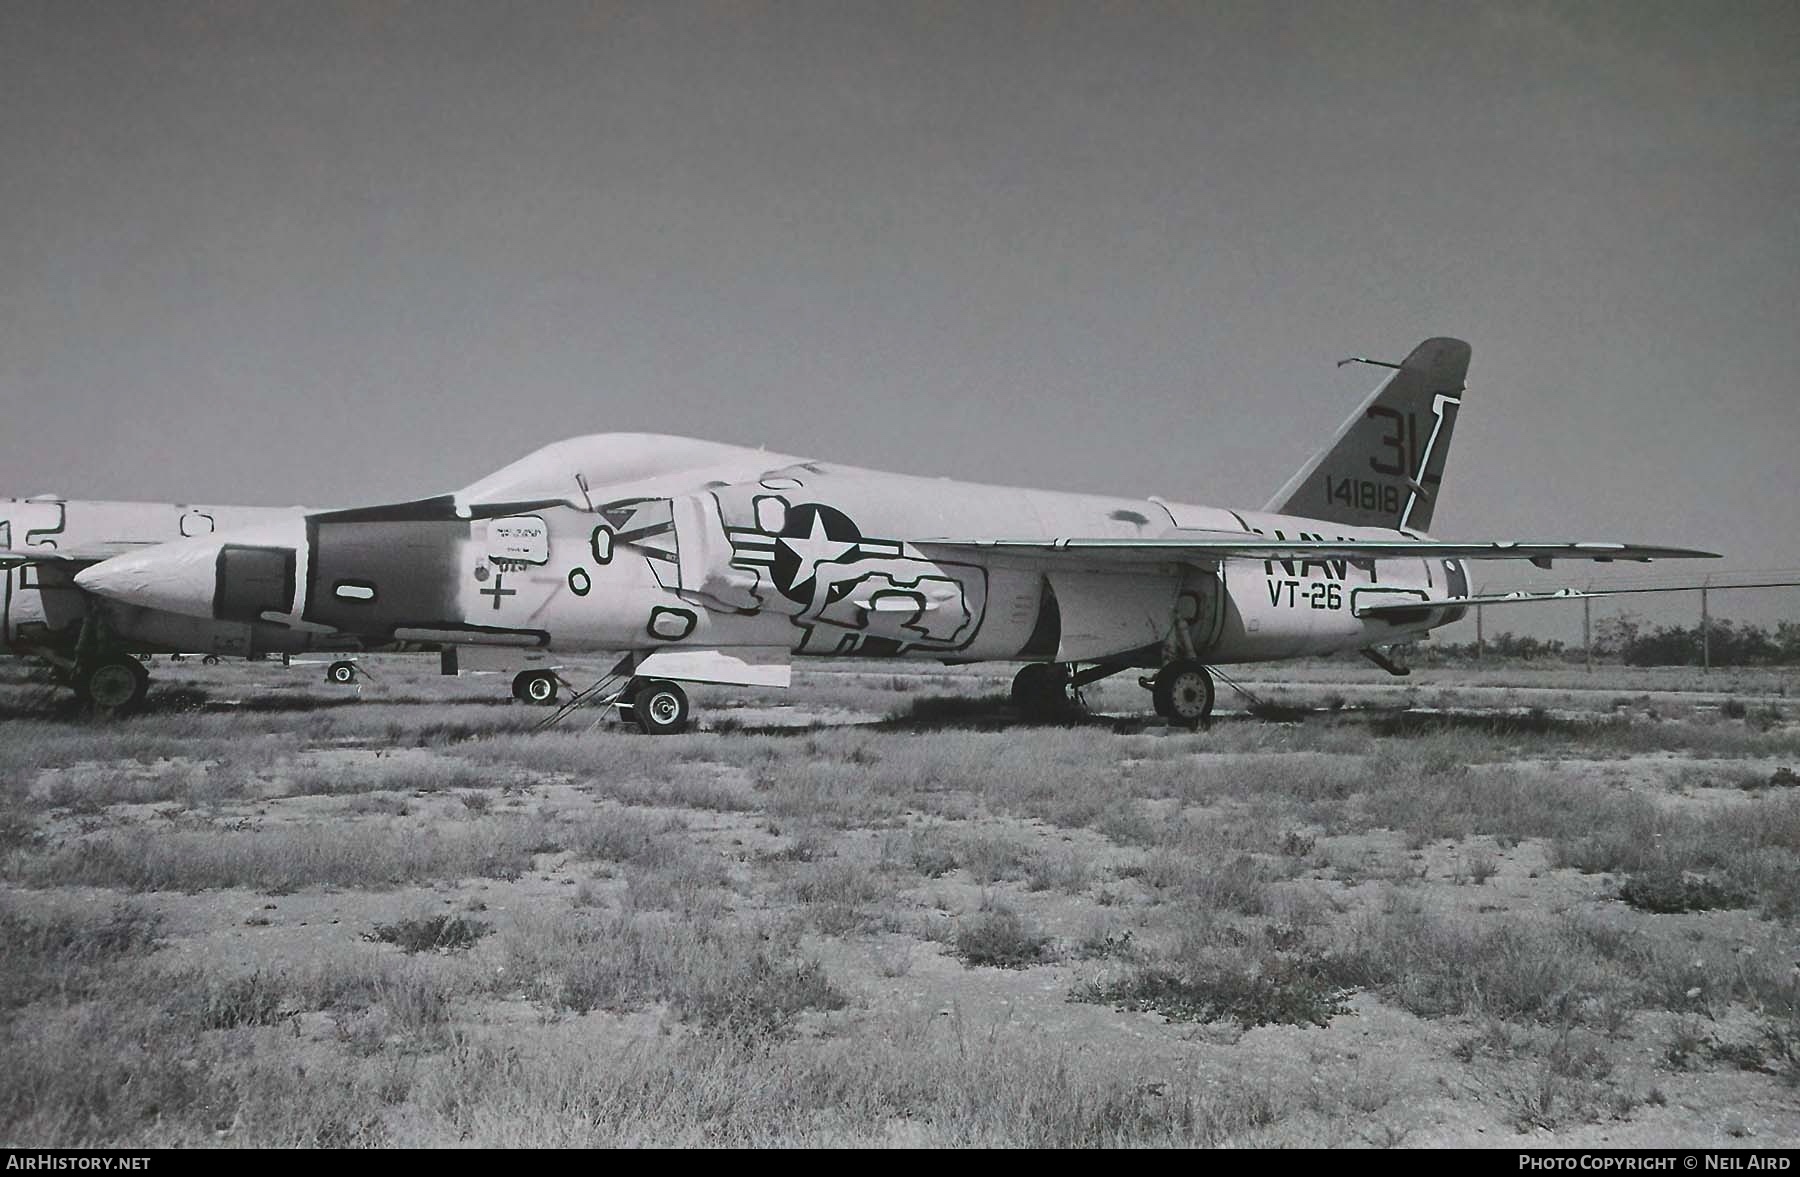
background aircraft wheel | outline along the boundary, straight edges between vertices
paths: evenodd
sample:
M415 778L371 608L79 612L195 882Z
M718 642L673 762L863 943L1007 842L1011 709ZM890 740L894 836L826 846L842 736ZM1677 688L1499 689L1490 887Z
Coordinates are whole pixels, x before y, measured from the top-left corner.
M1011 689L1011 701L1024 713L1036 715L1052 714L1067 709L1070 703L1068 688L1070 675L1067 666L1059 663L1033 663L1022 668L1015 677Z
M202 658L202 665L219 665L220 659L217 655L209 654Z
M354 682L357 676L357 670L355 664L349 661L335 661L328 668L327 677L329 682L340 685L346 685Z
M148 690L149 674L136 659L121 655L100 661L77 679L80 696L98 709L117 712L130 709L142 701Z
M1153 689L1153 699L1157 714L1174 722L1196 725L1207 720L1213 710L1215 695L1213 680L1205 666L1193 661L1178 661L1163 668L1156 677Z
M526 671L518 674L513 681L513 694L519 701L540 705L549 705L557 700L559 683L554 673L547 671Z
M690 713L689 702L684 691L673 682L657 680L644 684L633 698L634 716L641 730L647 734L677 734L687 729Z

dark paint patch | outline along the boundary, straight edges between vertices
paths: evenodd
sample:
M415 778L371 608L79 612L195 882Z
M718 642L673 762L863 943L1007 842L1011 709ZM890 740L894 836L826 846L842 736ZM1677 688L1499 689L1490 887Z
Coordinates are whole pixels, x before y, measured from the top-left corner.
M254 623L265 612L287 613L292 607L296 574L296 552L288 548L228 544L221 547L216 563L214 614L219 619Z
M1052 587L1047 577L1042 579L1039 612L1033 631L1018 654L1021 659L1033 660L1053 658L1060 644L1060 633L1061 627L1060 608Z
M461 545L470 538L471 523L456 519L347 519L315 515L307 520L309 555L306 620L355 633L389 635L397 628L443 628L446 618L460 625ZM319 587L347 580L384 586L377 602L341 601Z
M448 494L425 499L399 503L354 508L320 513L308 517L308 523L331 524L391 522L438 522L456 520L454 498Z

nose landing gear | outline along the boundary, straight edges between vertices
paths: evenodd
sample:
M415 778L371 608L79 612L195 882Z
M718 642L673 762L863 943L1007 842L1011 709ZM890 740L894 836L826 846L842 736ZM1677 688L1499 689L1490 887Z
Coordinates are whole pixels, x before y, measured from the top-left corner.
M99 658L76 672L74 684L79 696L98 710L116 713L127 712L142 702L148 690L149 674L138 660L122 653Z

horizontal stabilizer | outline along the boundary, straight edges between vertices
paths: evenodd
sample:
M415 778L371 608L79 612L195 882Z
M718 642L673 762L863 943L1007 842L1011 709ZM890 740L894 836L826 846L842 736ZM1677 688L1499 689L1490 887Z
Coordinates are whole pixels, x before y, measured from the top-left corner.
M1429 601L1431 607L1450 605L1457 607L1588 599L1625 595L1712 590L1800 587L1800 581L1770 581L1754 583L1730 583L1688 584L1646 587L1602 588L1580 589L1568 588L1538 591L1518 591ZM1374 616L1402 611L1415 611L1427 603L1416 601L1358 606L1358 615Z
M1560 589L1540 592L1519 592L1424 600L1420 599L1402 600L1377 604L1358 604L1356 611L1358 616L1379 617L1385 614L1417 613L1421 608L1444 607L1462 608L1473 605L1484 605L1533 601L1565 600L1604 595L1600 593L1584 592L1572 589Z

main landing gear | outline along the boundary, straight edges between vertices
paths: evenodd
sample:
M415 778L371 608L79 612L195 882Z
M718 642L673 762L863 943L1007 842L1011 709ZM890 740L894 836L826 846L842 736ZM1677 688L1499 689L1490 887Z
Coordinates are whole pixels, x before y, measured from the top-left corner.
M356 664L348 660L339 660L331 663L327 669L327 681L336 685L348 685L354 683L358 674Z
M522 671L514 677L512 691L515 699L525 703L544 706L555 704L559 690L559 679L553 671L545 670Z
M1052 720L1073 714L1081 707L1080 688L1129 668L1121 663L1104 663L1082 669L1068 663L1035 663L1022 668L1013 679L1011 701L1027 717ZM1155 675L1138 680L1151 692L1156 713L1173 724L1196 727L1208 721L1216 701L1212 675L1204 665L1192 659L1178 659L1163 666Z
M1011 689L1011 699L1015 707L1027 716L1035 718L1051 718L1072 712L1076 707L1073 688L1073 666L1062 663L1033 663L1022 668L1015 677Z
M1177 660L1165 666L1146 683L1152 691L1153 704L1157 714L1175 724L1197 726L1209 720L1215 702L1215 690L1212 676L1204 665L1192 660Z

